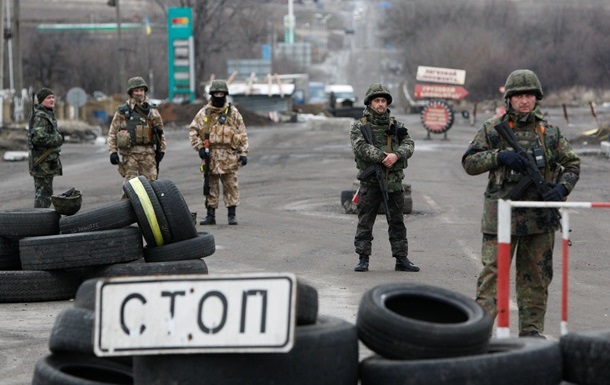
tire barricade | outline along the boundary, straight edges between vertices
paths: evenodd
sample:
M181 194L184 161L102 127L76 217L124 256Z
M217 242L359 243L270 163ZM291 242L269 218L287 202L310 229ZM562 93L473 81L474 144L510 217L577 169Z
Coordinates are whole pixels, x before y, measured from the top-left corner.
M123 188L128 199L123 199L106 206L68 216L62 216L52 208L18 209L0 210L0 302L31 302L73 299L80 284L89 278L122 275L168 274L180 272L207 273L207 266L202 259L216 252L213 234L197 231L189 209L181 193L172 181L163 179L152 182L141 176L127 182ZM195 265L184 268L184 262L198 260Z
M288 353L249 353L169 354L108 357L96 357L93 352L94 295L96 279L89 279L78 288L73 308L66 309L56 318L49 340L50 354L39 360L35 366L32 384L144 384L148 385L167 384L253 384L385 385L462 384L493 385L535 384L540 385L579 384L608 385L610 362L610 330L568 333L557 342L535 338L491 338L492 321L473 299L445 289L421 284L395 283L380 285L366 292L362 297L355 325L334 317L318 315L317 289L297 278L297 311L294 347ZM371 349L374 354L359 361L358 348L359 340Z

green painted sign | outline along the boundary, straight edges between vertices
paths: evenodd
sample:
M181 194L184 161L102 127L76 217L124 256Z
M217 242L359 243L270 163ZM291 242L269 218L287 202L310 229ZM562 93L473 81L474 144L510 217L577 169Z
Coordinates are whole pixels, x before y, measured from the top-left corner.
M191 8L169 8L167 16L168 42L168 54L169 100L185 100L187 97L190 102L194 102L195 92L194 51L194 45L192 31L192 25Z

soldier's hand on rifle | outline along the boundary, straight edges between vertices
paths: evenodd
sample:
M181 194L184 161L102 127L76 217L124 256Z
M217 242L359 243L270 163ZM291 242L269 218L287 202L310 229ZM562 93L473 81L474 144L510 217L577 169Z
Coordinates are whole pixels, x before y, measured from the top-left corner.
M527 160L523 158L520 154L512 151L503 151L498 153L497 160L499 164L504 165L508 167L512 170L519 172L524 172L527 168Z
M241 166L245 166L247 163L247 157L242 155L243 156L239 156L238 161L238 162Z
M561 201L566 197L568 193L567 188L563 185L558 183L554 185L554 187L545 193L543 195L543 200L546 201Z
M163 152L159 152L155 153L155 159L157 163L160 163L164 157L165 153Z
M206 151L206 149L204 148L200 148L198 152L201 159L206 160L206 159L209 155Z
M110 160L111 164L116 165L118 165L120 163L119 154L118 156L117 152L114 152L110 154Z
M385 157L382 163L386 168L390 168L395 164L398 159L398 156L396 155L397 154L384 152Z

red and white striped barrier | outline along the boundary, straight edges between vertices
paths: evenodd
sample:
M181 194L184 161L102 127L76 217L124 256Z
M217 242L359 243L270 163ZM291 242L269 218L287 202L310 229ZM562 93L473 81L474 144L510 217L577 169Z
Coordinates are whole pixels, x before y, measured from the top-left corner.
M569 208L610 208L610 202L554 202L532 201L515 201L498 199L498 252L497 267L498 271L497 284L497 338L510 338L509 319L510 269L511 255L511 207L550 208L559 208L561 215L562 239L562 280L561 336L568 333L568 273L569 229Z

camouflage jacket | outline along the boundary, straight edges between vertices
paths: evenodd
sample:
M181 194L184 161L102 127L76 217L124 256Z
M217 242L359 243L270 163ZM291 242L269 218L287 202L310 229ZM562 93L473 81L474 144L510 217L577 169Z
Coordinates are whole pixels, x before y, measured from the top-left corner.
M129 155L133 153L147 153L152 154L155 152L156 142L148 145L140 144L131 145L129 148L119 148L117 141L117 133L122 130L126 130L128 125L127 117L123 110L133 111L136 103L134 99L130 98L125 105L118 106L113 118L109 130L107 140L107 148L110 153L117 152L123 155ZM157 131L160 145L160 152L166 152L167 145L163 129L163 121L156 107L151 106L149 110L146 122L143 122L151 128L151 132ZM147 97L143 103L151 104Z
M248 139L244 122L242 117L237 108L231 104L227 104L221 108L215 107L210 102L200 109L189 126L189 137L193 149L197 151L204 147L204 139L206 134L209 134L210 152L210 172L214 174L222 174L236 172L238 169L238 160L239 156L246 156L249 150Z
M497 200L505 197L523 176L498 163L497 158L499 151L512 150L507 144L494 127L504 120L514 121L515 117L510 113L501 117L489 119L476 134L462 158L463 169L470 175L477 175L488 171L488 182L484 197L484 205L481 229L483 233L497 234ZM561 183L570 193L578 181L580 172L580 159L558 128L543 120L540 112L537 107L530 115L529 121L517 121L514 125L513 129L524 151L530 151L535 145L542 148L545 160L544 177L547 182ZM556 227L551 226L550 210L541 208L512 208L511 233L518 236L555 231ZM533 185L523 192L521 200L538 200L542 199Z
M355 156L355 160L358 170L358 178L360 179L363 171L373 164L381 164L385 156L383 152L394 153L398 156L398 160L389 170L387 180L388 188L388 192L398 192L402 191L402 181L404 178L404 170L408 165L408 160L412 155L414 151L414 141L412 140L402 122L396 121L393 117L389 117L389 109L385 120L378 119L366 108L363 114L363 118L352 123L350 131L351 146ZM373 140L373 144L370 144L366 141L361 129L366 123L370 126ZM378 184L377 180L374 174L365 180L361 180L361 184ZM388 132L392 132L391 139L391 149L387 147ZM402 134L397 135L397 130Z
M31 152L29 159L30 174L37 177L52 176L57 176L62 175L62 165L60 159L61 146L62 146L64 139L57 126L57 122L53 110L48 109L41 105L36 105L34 114L28 135ZM49 149L50 152L42 161L38 162ZM39 162L37 165L33 164Z

